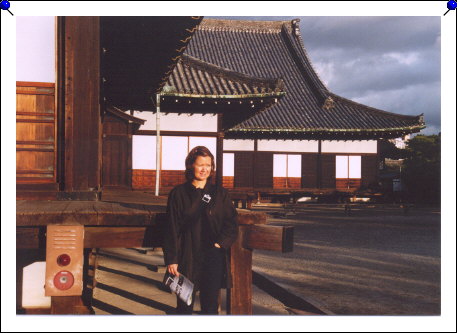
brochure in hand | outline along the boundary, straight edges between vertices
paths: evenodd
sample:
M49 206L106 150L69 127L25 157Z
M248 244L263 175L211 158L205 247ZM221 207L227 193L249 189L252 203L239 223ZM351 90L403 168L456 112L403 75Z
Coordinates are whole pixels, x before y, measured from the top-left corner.
M179 277L171 274L167 271L165 274L163 283L170 288L170 290L176 294L182 301L188 305L192 304L192 296L194 285L189 279L182 274L179 275Z

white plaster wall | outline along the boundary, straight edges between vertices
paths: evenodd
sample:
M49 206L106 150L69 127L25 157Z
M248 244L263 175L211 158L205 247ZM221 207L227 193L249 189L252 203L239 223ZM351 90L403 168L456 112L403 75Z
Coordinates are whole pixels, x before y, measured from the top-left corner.
M193 147L201 145L206 146L216 159L216 138L210 137L198 137L176 136L162 136L162 145L162 157L161 164L163 170L185 170L185 159L188 153ZM144 135L134 135L132 141L132 169L141 169L156 170L156 136Z
M287 175L287 155L285 154L274 154L273 157L273 177L286 177Z
M156 170L156 137L152 136L134 135L132 139L132 169L137 169Z
M233 177L234 175L234 153L224 153L223 156L223 176L229 176Z
M217 116L211 115L207 115L195 114L191 116L187 114L170 114L160 113L160 130L169 131L186 131L209 132L217 132ZM140 127L140 130L156 130L156 114L149 111L142 111L144 112L135 111L133 116L146 120L145 124Z
M28 16L16 16L16 81L41 82L55 82L55 17L49 16L32 17Z
M301 155L294 155L288 154L288 164L287 162L288 168L288 177L301 177L301 163L302 159Z
M235 151L254 151L254 140L242 140L224 139L223 144L223 150L228 151L232 150Z
M322 153L377 153L377 140L361 140L359 141L322 141Z
M273 151L294 152L318 152L318 141L312 140L258 140L258 151Z
M191 137L193 136L189 137L189 143L188 152L192 149L197 146L204 146L210 150L216 160L217 144L217 139L214 137Z
M349 171L348 168L348 156L336 156L336 172L335 177L338 179L344 178L348 178Z
M164 136L161 138L162 142L162 170L185 170L185 160L188 153L188 137L168 136Z
M273 177L301 177L301 155L291 154L273 154Z
M361 156L349 156L349 178L361 178Z
M336 175L335 175L337 179L346 178L361 178L361 156L336 156Z

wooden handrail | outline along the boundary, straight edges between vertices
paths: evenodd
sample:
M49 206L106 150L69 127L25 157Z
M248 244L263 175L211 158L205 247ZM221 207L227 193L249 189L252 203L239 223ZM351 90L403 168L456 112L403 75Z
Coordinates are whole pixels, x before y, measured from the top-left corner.
M94 217L91 213L94 203L84 209L82 207L83 203L71 203L78 214L66 206L69 221L64 213L57 211L49 212L43 211L37 206L32 212L20 209L21 205L17 206L21 212L17 215L16 240L17 248L26 249L42 249L46 247L46 229L48 224L80 223L85 224L84 233L84 248L149 247L161 247L166 217L165 213L157 213L154 218L144 211L134 210L138 213L127 211L131 215L127 221L127 212L117 211L119 221L115 220L115 216L111 214L105 218L100 210L95 212L96 218L93 223L87 224ZM239 210L239 237L230 250L230 267L234 285L227 292L227 313L232 314L252 314L252 252L256 249L269 250L283 252L291 252L293 247L293 227L277 226L266 225L266 214ZM58 313L81 313L80 310L74 309L71 304L81 305L74 301L59 307ZM130 225L130 226L121 225L121 220ZM135 214L138 214L139 221L135 222ZM53 302L58 300L53 297Z

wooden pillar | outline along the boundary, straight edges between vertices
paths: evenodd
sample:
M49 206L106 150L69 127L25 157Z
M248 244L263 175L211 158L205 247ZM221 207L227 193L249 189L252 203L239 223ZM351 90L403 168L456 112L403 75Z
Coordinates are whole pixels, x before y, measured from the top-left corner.
M317 188L322 188L322 140L318 140L318 146L317 165L317 178L316 185L317 183Z
M65 61L64 67L65 75L63 82L59 83L64 85L65 95L63 112L65 117L64 132L64 174L65 192L69 193L69 199L75 199L96 200L101 184L101 163L102 155L101 151L102 137L100 107L100 28L99 17L65 17L64 24L64 31L62 35L65 39L64 43Z
M254 139L254 149L252 159L252 187L255 188L257 187L256 174L256 165L258 146L258 140L256 139ZM245 207L247 206L243 206L243 209L247 208Z
M251 226L247 225L239 225L239 236L236 242L232 246L230 250L231 252L230 268L233 280L233 287L227 290L227 310L228 314L244 314L248 315L252 314L252 249L248 249L244 246Z
M56 100L55 100L57 120L56 133L57 146L56 163L56 175L59 186L59 191L63 191L65 188L65 130L65 57L65 17L60 16L56 18L56 81L55 90Z
M222 186L223 184L223 142L225 134L224 133L222 123L223 115L218 113L217 118L217 131L216 164L216 184Z

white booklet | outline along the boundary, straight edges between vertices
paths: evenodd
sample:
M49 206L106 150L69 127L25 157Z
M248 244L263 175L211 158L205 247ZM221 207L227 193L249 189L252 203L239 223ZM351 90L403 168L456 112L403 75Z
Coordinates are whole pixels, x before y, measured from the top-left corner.
M171 274L167 271L165 274L163 283L170 288L170 290L176 294L181 300L189 306L192 302L192 296L194 285L188 278L181 274L177 277Z

